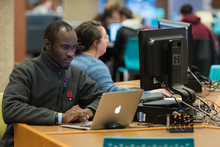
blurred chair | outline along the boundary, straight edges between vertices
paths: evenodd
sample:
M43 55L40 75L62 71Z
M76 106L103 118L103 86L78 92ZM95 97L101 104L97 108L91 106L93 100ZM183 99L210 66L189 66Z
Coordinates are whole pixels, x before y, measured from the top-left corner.
M209 28L212 28L213 18L213 16L211 12L209 11L197 11L195 14L199 17L201 18L201 22Z
M133 138L115 137L105 137L104 140L103 147L149 147L147 146L152 147L194 147L194 138L192 137L187 137L169 138Z
M124 73L123 74L123 77L124 81L128 81L129 75L129 73L134 73L139 75L140 68L139 63L139 50L138 41L138 37L131 37L127 39L124 55L124 59L125 67L119 67L117 72L116 75L116 81L120 81L120 72Z
M218 55L219 54L217 50L215 49L214 42L210 39L194 39L193 42L193 60L192 64L198 67L200 74L206 77L209 77L209 73L211 65L220 63L219 62Z
M2 115L2 105L3 93L0 93L0 143L1 141L1 140L6 128L6 124L4 122Z
M35 14L30 12L26 12L25 14L26 18L26 28L27 48L27 52L30 53L35 53L40 54L41 50L44 45L44 32L47 26L52 22L57 20L61 20L61 16L60 15L52 14Z
M213 25L213 30L216 34L220 34L220 16L216 15L214 24ZM219 13L219 15L220 15L220 14Z
M211 80L216 81L220 81L220 65L212 65L210 70L209 77Z
M216 34L220 34L220 13L219 11L216 15L215 20L213 26L213 30Z

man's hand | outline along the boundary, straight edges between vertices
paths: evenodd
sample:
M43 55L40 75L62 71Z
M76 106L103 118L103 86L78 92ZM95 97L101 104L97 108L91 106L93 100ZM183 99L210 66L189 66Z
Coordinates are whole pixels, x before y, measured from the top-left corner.
M94 114L92 110L88 108L86 109L82 109L78 106L76 106L78 105L74 106L70 109L64 113L63 114L63 123L76 122L82 122L87 123L89 118L94 116Z
M170 93L166 91L167 90L160 88L162 89L159 89L151 90L150 93L154 93L161 92L168 97L171 97Z

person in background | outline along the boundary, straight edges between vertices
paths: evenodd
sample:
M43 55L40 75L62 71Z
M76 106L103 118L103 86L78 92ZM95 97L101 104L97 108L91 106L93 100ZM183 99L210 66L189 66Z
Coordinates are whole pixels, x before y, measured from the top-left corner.
M109 25L112 23L116 23L120 22L120 12L119 14L120 8L120 4L118 2L114 1L110 1L105 5L103 14L99 14L96 16L95 16L94 20L97 21L101 22L102 26L104 27L108 34L109 34Z
M106 50L107 44L109 41L109 37L101 23L96 21L88 21L84 22L75 29L78 39L77 38L77 43L75 55L71 64L75 65L83 69L84 72L93 80L97 82L100 89L109 92L127 91L131 91L133 89L124 88L115 86L112 80L111 75L109 69L106 64L102 62L99 58L102 54L104 54ZM163 92L165 95L170 96L170 95L166 90L162 89L158 89L156 90L148 91L148 93L159 92Z
M99 14L93 19L100 22L101 22L102 25L105 29L108 35L109 33L110 35L110 24L113 23L119 23L120 21L120 16L119 11L121 7L119 3L115 1L110 1L105 5L103 14ZM106 51L102 56L101 55L99 59L103 61L103 62L107 64L111 64L110 60L112 55L112 47L107 47Z
M84 73L82 69L71 64L71 62L75 53L75 49L77 44L77 35L71 26L67 23L63 21L55 21L47 26L44 36L44 47L43 47L40 55L36 58L24 62L15 67L9 78L10 80L4 92L2 104L2 112L4 121L7 125L7 128L1 140L1 147L10 147L14 146L14 123L25 123L31 125L52 125L73 122L82 122L86 123L88 119L93 117L97 108L101 97L104 92L100 90L96 82L92 80Z
M114 45L113 54L113 79L115 82L117 68L121 66L121 67L125 67L124 58L124 52L127 40L130 37L137 37L138 35L138 30L139 30L143 29L143 25L135 20L133 19L133 15L131 11L127 8L125 7L120 10L120 18L122 26L118 31L117 34L116 40ZM120 76L121 78L119 79L122 79L122 76Z
M40 4L35 7L32 11L33 13L42 14L46 14L53 13L52 7L53 3L53 0L43 0L43 3Z
M193 13L193 7L189 4L185 4L187 5L183 5L180 10L181 14L180 16L180 20L183 22L190 23L192 24L192 27L193 39L203 39L208 38L212 39L215 45L217 45L217 41L213 33L208 27L201 23L200 18Z

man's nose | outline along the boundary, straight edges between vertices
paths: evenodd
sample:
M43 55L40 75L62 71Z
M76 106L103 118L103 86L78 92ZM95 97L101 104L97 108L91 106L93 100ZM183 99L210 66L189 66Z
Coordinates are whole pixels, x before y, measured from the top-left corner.
M73 57L75 53L75 50L69 49L67 53L67 56L69 56Z

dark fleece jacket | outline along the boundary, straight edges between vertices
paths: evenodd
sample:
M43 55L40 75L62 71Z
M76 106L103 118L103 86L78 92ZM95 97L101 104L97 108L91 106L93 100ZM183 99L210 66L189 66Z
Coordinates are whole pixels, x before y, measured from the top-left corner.
M65 112L74 106L78 105L82 108L91 108L95 112L100 100L101 96L104 91L100 91L100 90L96 82L92 80L84 73L82 69L74 65L70 65L69 70L63 69L48 57L42 48L41 56L31 60L27 60L16 67L14 69L10 76L10 80L4 92L2 107L3 118L6 124L8 124L6 131L2 139L0 147L9 147L14 146L14 123L24 123L32 125L54 125L55 116L57 112Z

